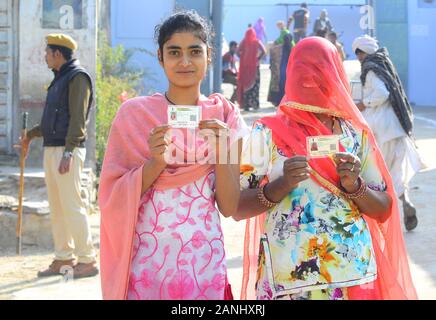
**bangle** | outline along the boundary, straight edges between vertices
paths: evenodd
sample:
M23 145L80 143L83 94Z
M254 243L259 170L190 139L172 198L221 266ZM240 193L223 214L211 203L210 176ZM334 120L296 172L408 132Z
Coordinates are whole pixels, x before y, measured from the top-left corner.
M260 203L264 206L268 208L272 208L281 202L273 202L266 198L264 191L266 184L257 189L257 197Z
M367 193L367 185L365 181L360 177L358 179L360 185L358 190L356 192L352 193L343 192L343 195L347 198L352 200L359 199L363 198Z

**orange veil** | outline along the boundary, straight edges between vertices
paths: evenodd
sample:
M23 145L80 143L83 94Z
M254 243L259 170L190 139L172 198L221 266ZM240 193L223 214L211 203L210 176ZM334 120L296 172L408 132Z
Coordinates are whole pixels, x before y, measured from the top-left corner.
M377 279L374 283L348 288L349 298L355 300L385 300L418 299L411 277L406 250L401 227L398 204L391 177L371 131L352 99L347 77L340 57L335 47L328 40L318 37L312 37L301 40L293 50L288 64L285 96L275 116L264 118L259 121L272 130L274 143L288 155L307 155L306 144L306 137L314 135L329 135L333 133L313 114L322 113L349 120L355 128L364 131L375 157L377 165L387 185L387 191L393 200L390 217L383 224L365 215L364 216L370 230L378 271ZM256 280L257 261L260 235L263 229L265 214L247 221L244 249L244 263L241 299L255 299L254 285ZM335 194L340 195L339 180L332 160L328 158L308 161L313 170L311 178L320 185Z

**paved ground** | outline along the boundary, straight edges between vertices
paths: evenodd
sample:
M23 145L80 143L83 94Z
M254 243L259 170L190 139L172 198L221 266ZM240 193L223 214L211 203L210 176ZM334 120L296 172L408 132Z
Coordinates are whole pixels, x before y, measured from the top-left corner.
M412 274L420 299L436 299L436 216L433 209L436 205L436 187L434 183L436 179L436 108L415 108L416 120L416 131L417 143L424 158L429 166L428 170L417 175L412 182L411 198L417 207L420 221L418 227L415 231L405 234ZM99 277L71 282L60 277L43 280L39 280L35 278L36 271L50 263L52 256L50 252L43 252L35 248L25 248L23 257L15 257L12 249L8 252L0 252L0 299L72 299L101 299L100 282ZM235 297L239 297L242 269L242 251L244 227L244 222L237 223L230 219L224 219L222 223L225 236L225 240L229 278L234 290ZM267 86L269 77L267 68L265 65L262 70L262 86L261 93L262 109L256 113L244 113L244 117L249 124L258 117L273 113L274 109L270 104L266 103ZM98 239L99 215L92 215L91 222L94 237ZM229 96L230 87L224 86L224 93Z

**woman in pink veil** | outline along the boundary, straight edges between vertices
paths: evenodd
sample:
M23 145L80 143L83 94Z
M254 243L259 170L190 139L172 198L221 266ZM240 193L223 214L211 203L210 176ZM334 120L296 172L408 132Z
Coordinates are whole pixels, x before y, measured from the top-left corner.
M340 57L335 47L325 39L313 37L302 40L293 50L288 64L285 96L275 116L264 118L256 122L243 154L241 173L242 192L236 220L247 219L244 252L244 269L241 298L300 300L315 299L335 300L342 299L380 299L384 300L417 299L409 268L408 259L401 228L399 211L392 180L371 131L352 99L348 82ZM312 157L307 145L308 137L338 136L339 151L325 157Z

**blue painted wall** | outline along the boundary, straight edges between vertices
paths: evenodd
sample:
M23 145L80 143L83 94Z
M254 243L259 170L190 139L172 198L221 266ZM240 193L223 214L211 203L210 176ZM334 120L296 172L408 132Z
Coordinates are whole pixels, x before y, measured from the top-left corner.
M436 106L436 65L434 61L436 49L436 2L429 4L422 0L408 0L402 12L407 24L401 26L406 39L400 38L394 28L378 29L379 34L382 35L382 45L388 46L408 88L409 99L416 105L429 106ZM172 13L177 4L187 8L196 8L206 16L208 10L209 0L161 0L152 2L148 0L111 0L112 10L112 41L113 45L122 44L126 47L138 47L145 48L152 52L156 52L156 46L153 39L154 35L154 28L163 18ZM266 20L269 39L273 40L279 35L275 25L276 20L286 20L286 8L274 5L281 1L275 0L224 0L224 20L223 33L226 40L241 40L248 24L256 22L259 16L263 16ZM346 51L354 60L350 47L354 38L365 32L360 29L359 21L362 17L359 7L367 2L363 0L341 0L307 1L311 10L311 28L321 9L327 8L331 19L337 31L344 32L340 40L344 43ZM154 80L144 82L144 88L162 91L167 87L167 82L162 70L156 58L143 54L137 54L134 58L133 63L146 68L154 75ZM387 24L392 12L382 11L383 22ZM301 1L294 1L295 6L288 9L290 13L296 8ZM387 1L391 3L399 0L374 0L378 2Z
M380 45L387 48L390 54L392 60L398 72L406 90L408 90L409 58L409 47L408 43L409 39L408 34L408 0L375 0L376 26L376 36L379 41Z
M112 45L122 44L125 48L144 48L155 54L158 48L154 42L154 27L178 7L189 8L194 8L205 17L210 15L209 0L161 0L157 1L143 0L111 0ZM278 36L275 24L277 20L286 19L286 8L275 6L278 1L274 0L224 0L224 27L223 34L228 41L235 39L240 40L248 23L254 23L261 14L267 19L269 37L273 39ZM314 2L318 3L353 4L344 6L325 6L328 10L338 32L345 32L340 40L345 44L346 51L351 55L351 43L354 37L364 33L359 28L359 20L361 16L357 5L365 3L365 0L346 0L342 1L309 1L309 5ZM143 85L145 94L149 91L164 91L167 86L167 81L156 57L141 53L137 53L132 60L132 64L147 69L147 73L151 75L153 79L145 79ZM312 6L312 24L324 6ZM211 86L212 79L207 79L204 87ZM292 11L299 6L290 7L288 11ZM206 94L208 90L202 89Z
M156 58L157 45L154 41L154 30L156 25L162 22L164 18L173 13L175 9L195 9L201 15L207 18L212 18L211 13L210 0L161 0L157 1L145 0L111 0L112 45L115 46L121 44L126 48L143 48L151 52L156 56L152 56L143 53L139 53L134 56L131 62L133 66L137 66L146 69L151 78L146 77L143 84L143 94L157 91L162 92L167 88L168 83L164 73ZM203 94L208 94L212 91L213 83L213 68L210 68L208 76L203 83L202 90ZM219 67L219 61L216 61L215 68ZM221 83L220 79L216 79L215 83ZM217 9L212 16L216 17ZM215 21L216 29L219 22ZM220 1L214 0L218 5ZM220 17L219 24L223 20Z
M408 0L409 16L409 97L411 101L417 105L424 106L431 106L436 107L436 65L435 61L436 51L436 0L431 4L427 4L421 0Z
M376 34L382 46L386 46L405 86L411 103L420 106L436 106L436 82L435 78L436 70L436 66L434 63L434 58L436 50L436 1L429 3L422 0L375 0L376 9L377 27Z
M203 16L208 17L211 15L210 2L209 0L203 1L205 0L176 0L176 8L189 9L195 8L195 9L199 14Z
M112 42L113 47L120 44L127 48L143 48L148 50L153 53L157 53L157 46L154 41L154 27L161 22L163 18L174 12L175 0L163 0L155 1L150 6L150 1L138 0L112 0L111 4ZM148 73L152 75L154 79L144 81L144 94L149 90L163 91L167 86L167 82L164 74L158 62L157 58L146 54L141 53L135 55L132 60L132 64L142 68L146 68Z
M277 20L287 21L287 11L285 6L277 6L277 3L294 3L295 5L289 7L289 16L298 8L301 1L256 0L225 0L224 5L224 36L227 42L234 40L240 42L249 23L254 25L259 17L261 16L265 19L267 30L268 41L273 41L280 35L276 25ZM328 10L330 18L338 34L342 34L340 40L344 45L347 54L353 59L355 59L354 53L352 55L351 44L355 38L366 32L360 28L360 21L362 17L360 10L362 5L366 4L366 0L323 1L307 1L311 14L309 31L312 32L314 23L320 12L324 8Z

